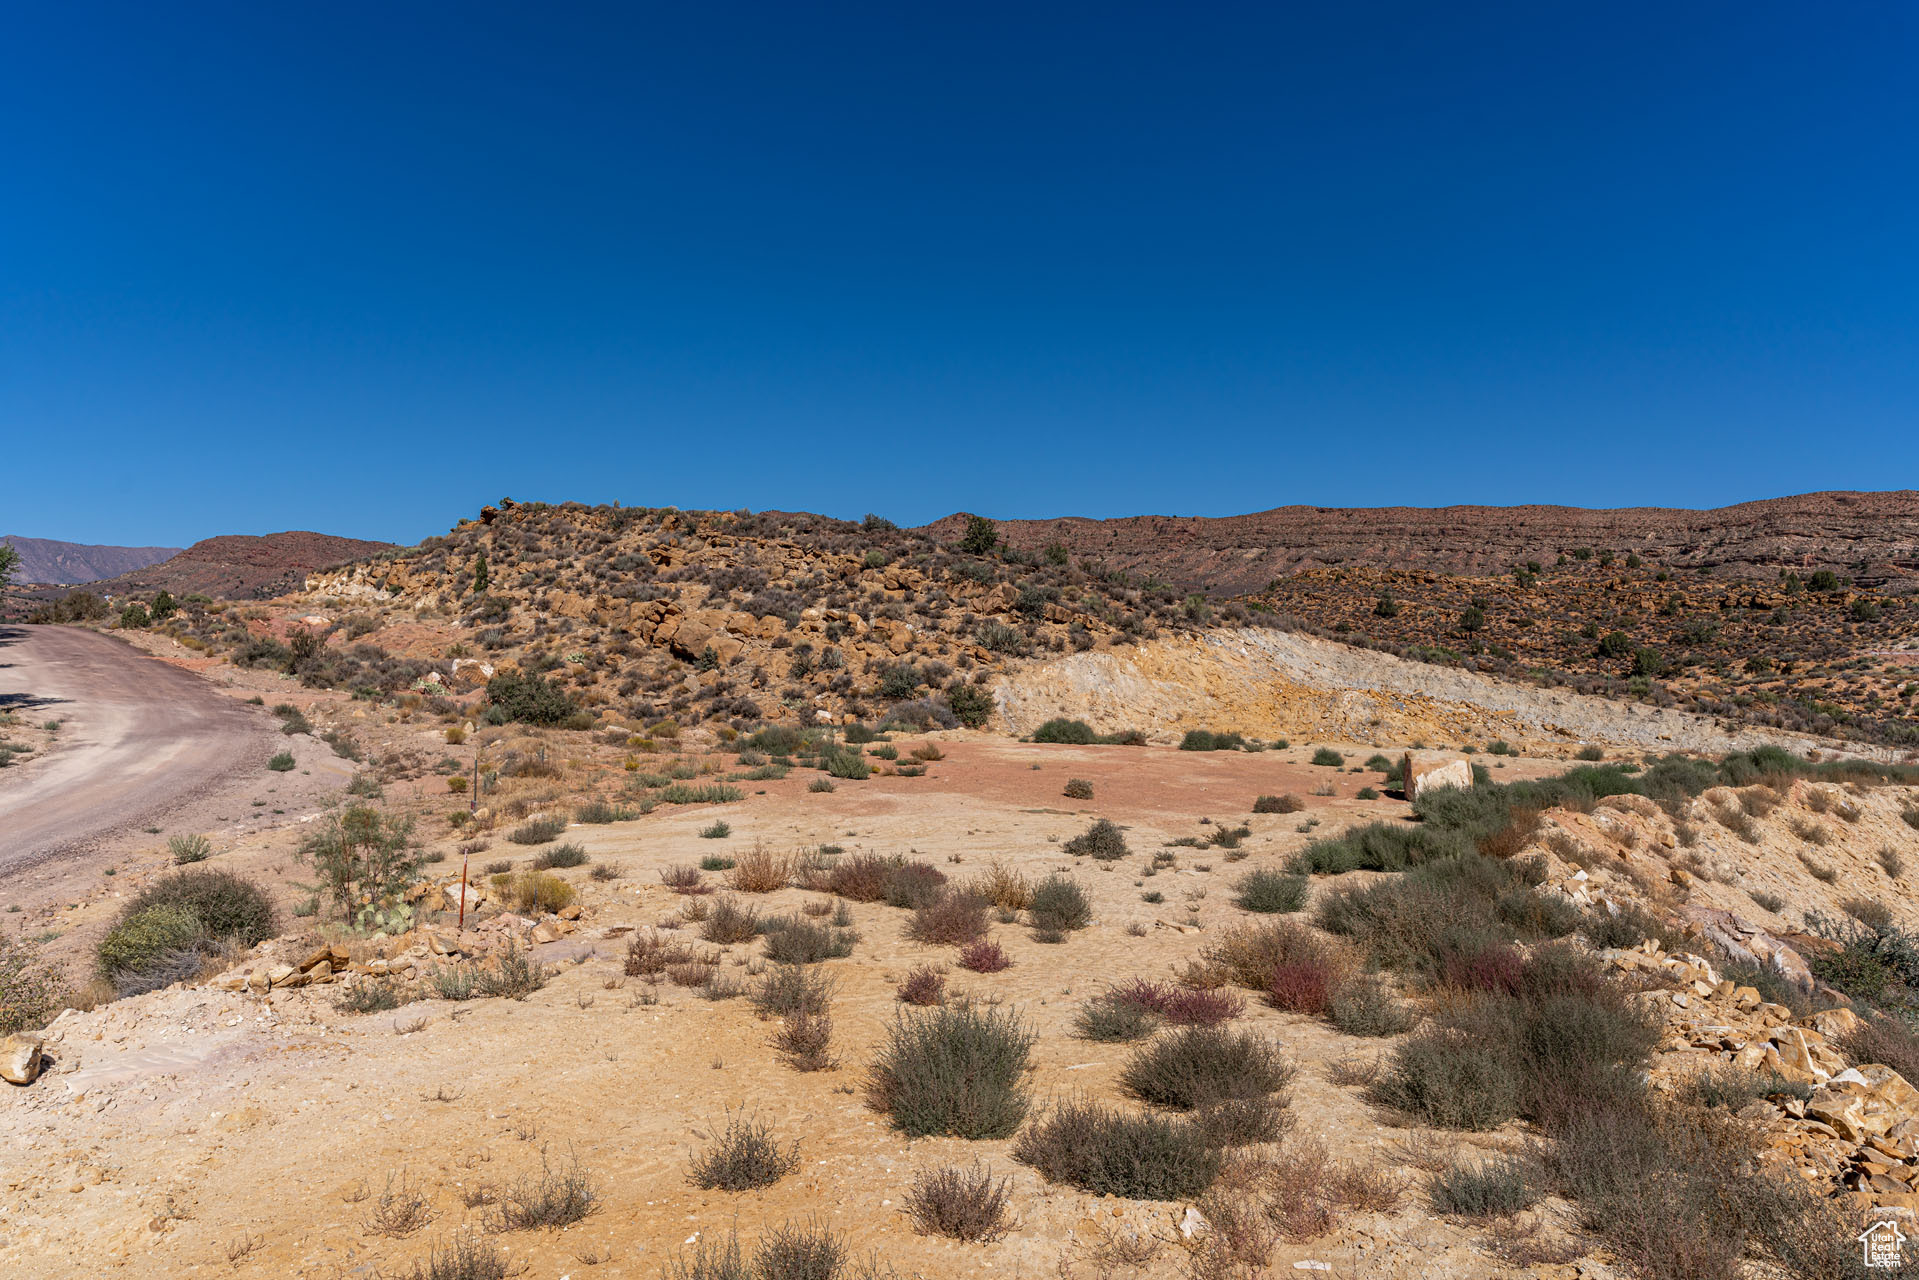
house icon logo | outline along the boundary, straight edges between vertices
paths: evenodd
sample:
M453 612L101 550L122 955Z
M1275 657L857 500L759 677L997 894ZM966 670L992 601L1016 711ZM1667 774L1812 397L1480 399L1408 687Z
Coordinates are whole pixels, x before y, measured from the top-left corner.
M1862 1247L1864 1264L1867 1268L1886 1269L1899 1269L1903 1262L1903 1245L1906 1238L1895 1220L1883 1217L1869 1225L1857 1238Z

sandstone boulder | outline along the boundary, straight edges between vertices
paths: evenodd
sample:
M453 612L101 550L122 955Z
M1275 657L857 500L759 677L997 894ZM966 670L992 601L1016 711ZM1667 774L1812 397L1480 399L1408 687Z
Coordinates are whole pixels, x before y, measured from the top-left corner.
M1404 790L1408 800L1417 800L1421 794L1438 787L1457 787L1468 788L1473 785L1473 776L1470 763L1462 757L1449 757L1441 755L1409 752L1402 756L1401 769Z
M42 1049L43 1041L39 1035L13 1034L0 1041L0 1079L21 1086L32 1084L40 1072L43 1060Z

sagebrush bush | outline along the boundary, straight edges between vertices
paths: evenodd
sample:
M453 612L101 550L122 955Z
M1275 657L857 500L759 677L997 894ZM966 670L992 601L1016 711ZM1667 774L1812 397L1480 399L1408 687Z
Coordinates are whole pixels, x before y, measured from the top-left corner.
M540 1173L527 1175L504 1186L492 1216L492 1226L497 1230L512 1231L562 1227L584 1219L600 1207L601 1195L592 1179L571 1156L556 1166L542 1153Z
M1288 913L1300 911L1304 906L1309 886L1308 876L1265 869L1252 871L1242 879L1237 887L1235 902L1241 909L1257 913Z
M1067 841L1063 847L1068 854L1075 856L1088 856L1101 861L1114 861L1125 857L1129 852L1121 829L1108 819L1097 819L1084 833Z
M507 835L507 839L515 844L532 845L555 841L566 829L565 819L555 816L540 816L528 820L511 830Z
M1452 1163L1434 1175L1429 1191L1431 1204L1435 1212L1477 1218L1512 1215L1529 1208L1541 1198L1545 1189L1542 1171L1529 1161L1513 1156L1494 1156L1475 1163Z
M557 913L576 902L576 892L567 881L557 876L530 868L513 875L510 886L511 897L516 910L528 913Z
M1021 1133L1013 1149L1014 1158L1034 1169L1048 1181L1075 1187L1095 1194L1164 1201L1189 1200L1203 1193L1220 1171L1220 1154L1188 1119L1120 1112L1089 1102L1065 1101Z
M915 910L906 927L906 936L913 941L935 945L964 945L983 938L988 928L985 900L966 890L948 889Z
M850 929L819 924L799 917L774 917L763 921L764 950L768 959L781 964L810 964L851 955L859 935Z
M1270 1042L1254 1031L1236 1033L1217 1027L1191 1027L1174 1030L1147 1042L1121 1072L1119 1082L1123 1090L1142 1101L1185 1112L1225 1102L1259 1098L1278 1092L1290 1082L1293 1072Z
M1397 1035L1410 1029L1415 1020L1411 1010L1393 995L1377 977L1362 975L1347 979L1333 990L1327 1014L1336 1028L1349 1035L1380 1037Z
M1089 745L1095 743L1098 736L1092 728L1083 721L1057 718L1044 723L1033 733L1033 741L1041 743L1061 743L1073 745Z
M736 890L754 893L771 893L787 886L792 881L795 870L794 860L756 845L752 850L739 855L734 866L727 874L727 883Z
M1091 906L1085 894L1072 880L1053 874L1034 888L1028 907L1029 917L1036 930L1050 930L1062 933L1083 928L1091 921Z
M743 905L729 894L716 899L701 926L701 936L705 941L721 945L728 945L750 941L760 935L765 926L752 906Z
M776 965L767 971L751 994L751 1001L761 1017L783 1017L797 1013L820 1014L828 1011L836 986L834 979L816 965Z
M951 1167L917 1173L905 1197L906 1212L922 1232L970 1242L997 1240L1010 1229L1010 1178L995 1178L987 1169L977 1166L969 1171Z
M882 897L889 905L914 911L932 902L945 893L947 877L935 867L923 861L910 861L894 866L888 873L883 883Z
M1075 778L1068 780L1063 789L1063 795L1068 798L1087 800L1093 798L1094 792L1093 784L1089 781L1084 779Z
M535 855L530 864L534 869L543 869L570 868L585 865L589 860L589 855L580 845L570 842L566 842L541 851Z
M799 1165L799 1142L781 1146L769 1125L742 1112L729 1114L726 1124L691 1162L687 1179L695 1186L710 1190L741 1191L773 1185Z
M897 1018L869 1073L866 1092L870 1105L890 1116L895 1127L913 1137L939 1134L974 1139L1009 1137L1018 1127L1029 1104L1023 1075L1036 1036L1014 1013L967 1005L949 1005Z
M1263 795L1256 798L1251 811L1257 814L1289 814L1303 811L1306 806L1304 801L1298 795L1287 794L1279 796Z

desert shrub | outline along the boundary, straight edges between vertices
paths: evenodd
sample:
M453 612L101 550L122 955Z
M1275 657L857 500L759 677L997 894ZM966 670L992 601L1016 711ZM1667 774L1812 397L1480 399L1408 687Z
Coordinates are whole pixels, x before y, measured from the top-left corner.
M1329 767L1342 767L1345 763L1345 758L1342 753L1330 748L1322 747L1315 750L1310 763L1316 766Z
M772 1185L799 1166L798 1142L783 1147L775 1138L770 1126L743 1113L729 1114L725 1127L713 1136L707 1147L693 1158L688 1175L690 1184L708 1190L743 1191Z
M829 1051L832 1033L832 1020L826 1012L799 1011L785 1017L773 1041L774 1048L793 1069L804 1072L825 1070L837 1065Z
M882 897L889 905L903 909L916 910L936 900L946 892L947 876L929 863L913 861L896 864L888 872L882 885Z
M630 816L628 812L604 800L594 799L575 809L574 818L579 823L591 825L602 825L624 820Z
M1094 792L1093 783L1084 779L1075 778L1068 780L1063 789L1063 795L1068 798L1087 800L1093 798Z
M1348 937L1364 948L1376 966L1436 976L1450 955L1480 950L1509 938L1531 941L1562 936L1579 924L1579 912L1569 903L1538 894L1531 886L1540 870L1535 863L1492 859L1474 855L1422 865L1404 875L1359 889L1336 889L1321 900L1315 914L1318 925L1334 934Z
M730 803L742 799L744 794L739 788L721 783L694 784L676 780L658 792L658 802L677 805Z
M512 1274L510 1257L501 1247L468 1234L456 1234L444 1247L434 1246L423 1263L416 1261L410 1280L505 1280Z
M735 865L727 875L727 883L736 890L753 893L769 893L785 887L792 881L795 871L794 860L757 846L738 857Z
M768 970L749 997L761 1018L790 1016L797 1013L820 1014L828 1011L835 986L833 978L815 965L777 965Z
M189 912L199 921L206 938L241 947L250 947L274 935L278 921L269 895L254 883L232 872L197 868L170 873L152 882L123 907L120 920L155 907L177 907Z
M561 817L544 815L530 819L511 830L507 835L507 839L515 844L530 845L546 843L556 840L566 831L566 821Z
M1161 1024L1162 1020L1154 1009L1130 998L1119 991L1110 991L1083 1001L1075 1017L1075 1033L1084 1039L1099 1042L1130 1042L1143 1039L1152 1034Z
M704 941L720 945L727 945L746 942L760 935L764 927L755 909L750 906L744 906L729 895L718 898L701 924L701 935Z
M958 945L970 943L982 938L987 931L986 901L967 891L948 889L937 897L916 909L906 927L906 936L913 941L935 945Z
M1269 1041L1254 1031L1236 1033L1217 1027L1187 1027L1157 1037L1140 1049L1119 1075L1121 1087L1132 1096L1152 1104L1184 1111L1208 1108L1221 1103L1262 1098L1283 1089L1294 1074Z
M526 869L516 874L510 883L509 890L515 909L528 913L556 913L576 902L576 895L571 885L562 878L533 869Z
M1184 734L1178 748L1187 751L1207 751L1236 750L1246 747L1245 739L1238 732L1219 732L1204 730L1191 730Z
M796 917L772 917L763 923L764 948L767 959L780 964L814 964L825 960L850 956L859 935L850 929L829 926Z
M492 1217L492 1224L496 1230L512 1231L562 1227L584 1219L600 1207L601 1195L589 1176L572 1156L556 1167L543 1153L541 1173L523 1177L503 1187Z
M1880 1014L1864 1019L1862 1025L1838 1041L1835 1047L1854 1065L1879 1064L1892 1068L1908 1080L1919 1078L1919 1036L1906 1020L1890 1015Z
M194 912L182 906L166 905L123 914L96 945L96 959L101 976L117 985L125 976L145 973L163 965L168 973L175 972L178 957L183 953L194 958L196 970L200 946L208 940L203 924ZM144 989L158 989L141 982Z
M876 902L885 898L887 883L892 875L902 864L901 858L866 853L859 853L838 861L807 886L860 902Z
M1035 887L1028 907L1029 917L1035 929L1062 933L1084 928L1091 921L1091 906L1083 890L1072 880L1056 875L1052 875Z
M987 1169L977 1166L969 1171L951 1167L917 1173L905 1197L906 1211L922 1232L972 1242L997 1240L1009 1230L1010 1179L994 1177Z
M1667 949L1676 949L1681 941L1677 933L1637 903L1629 903L1609 911L1592 911L1583 918L1580 931L1595 948L1632 948L1649 938L1657 939Z
M402 989L396 981L377 981L346 988L332 1004L338 1012L356 1015L389 1011L399 1008L405 1002Z
M267 766L270 771L279 772L291 772L296 766L296 759L291 751L283 751L276 754L269 759Z
M704 883L699 869L685 864L678 864L658 871L662 884L681 895L694 895L712 892Z
M991 695L975 686L967 684L957 684L947 690L945 694L947 705L960 724L970 729L978 729L987 723L995 708Z
M586 864L589 860L589 854L580 846L570 841L540 851L532 860L530 864L533 868L542 870L577 867Z
M1314 841L1296 855L1290 868L1298 873L1335 875L1354 870L1402 871L1425 863L1470 852L1473 846L1457 833L1421 826L1411 827L1399 824L1372 823L1345 832L1336 837Z
M718 839L729 837L732 831L730 824L723 820L715 820L714 822L700 829L698 833L701 838Z
M1439 1213L1478 1218L1512 1215L1529 1208L1541 1198L1546 1188L1543 1172L1532 1162L1513 1156L1495 1156L1473 1163L1452 1163L1435 1174L1429 1191L1432 1208Z
M972 1139L1008 1138L1018 1127L1028 1105L1023 1073L1036 1037L1014 1013L968 1005L948 1005L897 1018L869 1073L866 1084L869 1104L890 1116L895 1127L910 1136L948 1135Z
M1343 982L1333 990L1327 1013L1336 1029L1350 1035L1377 1037L1396 1035L1410 1029L1414 1021L1412 1012L1373 976L1357 976Z
M1090 745L1096 741L1097 736L1092 728L1083 721L1057 718L1044 723L1033 733L1033 741L1043 743L1061 743L1075 745Z
M993 973L1002 971L1011 966L1011 961L997 942L982 938L966 945L961 950L957 962L961 968L978 973Z
M1289 793L1281 796L1262 795L1255 799L1252 811L1257 814L1288 814L1302 811L1305 807L1305 802L1300 797Z
M1289 913L1301 910L1305 901L1309 884L1308 877L1261 868L1250 873L1242 879L1237 887L1236 905L1245 910L1258 913Z
M922 1007L943 1004L946 998L944 974L931 966L923 965L912 969L896 989L897 997L901 1002Z
M1027 909L1031 903L1032 886L1025 876L995 860L985 875L970 886L1000 911L1015 912Z
M575 714L578 708L567 694L540 675L508 671L494 676L487 685L487 718L494 723L513 721L549 726L562 724Z
M1121 829L1109 820L1102 818L1095 821L1085 832L1067 841L1063 847L1065 852L1073 856L1090 856L1099 861L1113 861L1126 857L1129 851Z
M1676 1095L1698 1106L1736 1111L1756 1100L1778 1097L1790 1097L1805 1101L1811 1097L1811 1085L1791 1081L1771 1072L1725 1067L1703 1069L1687 1079Z
M1373 1099L1436 1126L1477 1131L1497 1127L1519 1113L1522 1080L1505 1047L1479 1042L1455 1029L1441 1027L1417 1034L1397 1047L1389 1070L1371 1089Z
M13 938L0 931L0 1036L42 1027L63 1007L68 989L65 973L60 966L45 959L35 944L25 938Z
M1282 978L1282 987L1311 970L1321 973L1319 981L1328 995L1348 966L1331 943L1292 921L1274 921L1262 924L1234 926L1201 951L1201 961L1193 967L1189 980L1198 985L1230 984L1273 994L1276 974Z
M708 854L701 858L699 864L699 871L726 871L731 870L737 866L737 860L728 856L719 854Z
M212 844L207 836L200 834L177 834L168 838L168 849L174 865L185 865L207 860L212 854Z
M526 952L517 947L508 947L493 967L480 970L475 985L479 994L486 997L520 1000L544 987L551 974L545 965L533 962Z
M822 757L822 767L831 777L852 780L865 779L871 775L871 766L861 754L851 751L835 751Z
M1134 1115L1083 1102L1066 1101L1021 1133L1013 1148L1013 1158L1035 1169L1046 1181L1072 1186L1096 1194L1148 1200L1188 1200L1203 1193L1220 1171L1220 1156L1189 1119L1152 1115Z

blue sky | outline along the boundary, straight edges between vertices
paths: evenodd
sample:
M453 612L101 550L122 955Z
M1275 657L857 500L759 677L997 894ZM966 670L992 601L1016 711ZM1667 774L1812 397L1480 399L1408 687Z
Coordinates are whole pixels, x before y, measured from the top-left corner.
M70 540L150 544L293 527L412 542L501 497L883 514L913 524L962 508L1003 516L1237 513L1280 505L1515 503L1708 506L1816 489L1919 487L1919 9L1898 3L1894 4L998 6L673 5L40 5L15 9L0 58L0 350L1 530Z

